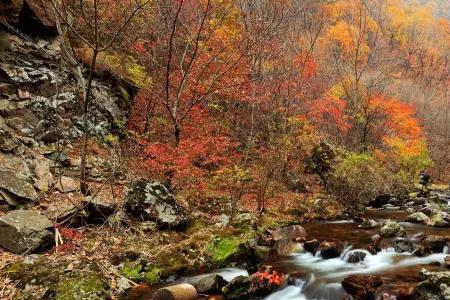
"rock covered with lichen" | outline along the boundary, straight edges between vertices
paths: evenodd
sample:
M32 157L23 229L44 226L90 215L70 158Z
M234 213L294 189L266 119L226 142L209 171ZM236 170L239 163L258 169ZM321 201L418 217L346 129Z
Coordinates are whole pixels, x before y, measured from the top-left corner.
M145 179L139 179L132 182L128 187L125 194L125 207L132 215L142 220L153 221L157 223L160 228L178 228L186 224L187 220L186 213L183 207L178 203L176 199L162 183Z
M54 242L53 233L51 230L53 224L44 216L32 210L16 210L8 213L1 217L0 218L0 246L5 248L14 253L20 254L27 253L32 253L37 250L49 247Z

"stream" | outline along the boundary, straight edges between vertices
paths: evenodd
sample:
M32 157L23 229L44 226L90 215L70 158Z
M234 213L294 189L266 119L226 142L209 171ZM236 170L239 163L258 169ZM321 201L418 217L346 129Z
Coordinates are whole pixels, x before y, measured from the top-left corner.
M269 300L333 300L342 299L345 293L341 285L342 280L346 277L353 274L376 274L382 277L384 283L379 292L394 292L398 289L413 286L419 282L419 271L424 267L431 271L445 270L444 259L448 254L447 248L441 253L418 257L410 253L396 253L392 247L393 239L383 239L381 245L382 251L374 255L362 249L371 244L370 237L380 232L378 227L372 230L359 229L357 222L345 221L311 223L302 225L307 232L308 238L312 239L342 242L348 242L349 246L344 250L339 258L329 259L322 259L319 254L314 255L310 253L297 253L277 258L264 264L274 266L274 269L290 275L289 285L284 287L264 299ZM421 232L426 235L449 236L449 228L437 228L419 224L404 222L408 214L404 211L396 210L368 210L364 217L382 221L386 219L396 219L405 230L408 236ZM239 275L247 275L247 271L234 268L215 271L220 274L228 281ZM149 300L154 289L145 286L136 291L130 299ZM360 263L351 263L347 261L350 254L355 250L366 252L365 258ZM198 276L181 279L181 282L192 283L209 274L204 274Z

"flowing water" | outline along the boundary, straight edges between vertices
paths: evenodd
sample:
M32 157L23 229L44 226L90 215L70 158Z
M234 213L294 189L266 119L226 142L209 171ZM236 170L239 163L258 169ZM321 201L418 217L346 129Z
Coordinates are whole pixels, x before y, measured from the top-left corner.
M358 224L351 221L341 221L337 222L331 222L303 224L310 239L345 242L352 246L347 247L340 257L326 260L321 258L319 254L313 255L309 253L298 253L278 258L269 262L276 270L290 275L290 285L286 286L265 299L267 300L334 300L342 299L344 292L341 286L342 279L353 274L376 274L381 276L384 283L380 291L394 293L398 289L412 286L419 281L419 272L424 266L429 270L444 270L444 259L448 254L448 249L444 249L444 253L434 254L424 257L417 257L409 253L396 253L392 247L392 240L383 239L381 246L384 250L374 255L363 249L371 243L370 237L378 232L379 228L372 230L363 230L358 228ZM381 221L388 218L397 219L404 228L408 236L421 232L430 235L448 236L450 229L429 227L424 225L401 222L407 215L404 211L381 210L369 210L365 217ZM220 271L227 281L239 275L245 275L246 271L235 269L225 269ZM363 251L366 255L363 261L355 264L347 262L349 255L354 251ZM145 287L139 292L135 292L133 297L128 299L151 299L152 289ZM183 282L194 282L207 274L184 279Z

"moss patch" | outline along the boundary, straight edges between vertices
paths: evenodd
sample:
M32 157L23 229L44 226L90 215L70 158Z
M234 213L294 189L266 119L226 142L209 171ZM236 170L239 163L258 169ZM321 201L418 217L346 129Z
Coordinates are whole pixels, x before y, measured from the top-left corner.
M85 299L94 300L101 299L105 299L110 297L107 284L100 279L98 275L93 273L87 274L78 274L75 276L61 280L58 284L56 288L56 294L54 298L56 300Z
M144 275L142 276L144 281L149 284L154 284L160 281L161 277L162 272L163 274L163 269L161 268L153 268L149 271L142 274Z
M138 280L138 281L142 279L141 272L143 267L140 261L125 261L123 266L120 271L121 275L122 275L127 278L133 280Z
M229 237L221 239L217 239L213 241L207 246L207 250L211 255L213 262L217 264L222 264L239 252L239 242L236 238Z

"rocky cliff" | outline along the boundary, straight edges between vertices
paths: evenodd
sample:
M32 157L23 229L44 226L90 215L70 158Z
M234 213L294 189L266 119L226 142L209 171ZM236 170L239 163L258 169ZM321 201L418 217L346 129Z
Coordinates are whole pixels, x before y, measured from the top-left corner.
M12 171L14 175L0 185L0 204L14 206L25 203L36 202L42 194L55 186L53 169L56 165L73 167L71 175L76 176L77 158L70 163L63 150L72 148L82 134L82 126L81 117L82 91L74 75L62 63L60 40L57 35L56 27L49 14L50 7L44 7L41 1L24 0L26 1L3 1L0 7L0 177ZM118 131L126 124L129 104L127 97L122 97L124 88L123 83L112 74L102 73L93 80L93 96L89 116L89 126L94 137L101 141L111 132ZM73 184L73 180L65 180Z

